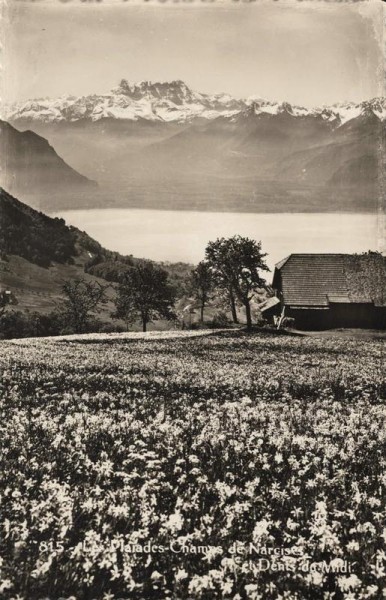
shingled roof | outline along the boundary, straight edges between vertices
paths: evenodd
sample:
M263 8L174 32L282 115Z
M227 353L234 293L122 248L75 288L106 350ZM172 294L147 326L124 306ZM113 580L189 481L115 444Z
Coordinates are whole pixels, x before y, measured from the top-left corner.
M275 269L273 287L281 291L284 304L294 306L327 308L330 303L371 303L377 306L386 306L386 258L379 253L372 252L360 255L342 254L292 254L278 263Z

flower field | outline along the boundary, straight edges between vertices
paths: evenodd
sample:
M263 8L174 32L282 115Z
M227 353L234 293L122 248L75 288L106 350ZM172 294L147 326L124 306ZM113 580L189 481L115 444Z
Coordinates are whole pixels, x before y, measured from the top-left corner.
M26 600L211 599L256 600L381 599L386 585L386 402L385 341L379 340L322 339L223 332L200 336L179 336L23 340L0 343L0 391L1 397L0 598Z

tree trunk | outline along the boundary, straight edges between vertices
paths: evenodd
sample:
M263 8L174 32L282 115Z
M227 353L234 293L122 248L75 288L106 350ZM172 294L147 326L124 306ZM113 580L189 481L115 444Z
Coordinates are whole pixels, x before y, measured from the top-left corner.
M230 303L231 307L232 319L235 324L239 323L237 315L235 297L234 299L234 295L231 289L229 291L229 295Z
M143 332L146 332L147 330L147 323L145 319L144 318L142 323L143 325Z
M249 299L245 301L245 305L247 324L247 328L249 331L252 327L252 324L251 311Z
M200 313L200 322L203 323L204 321L204 307L205 307L204 303L201 304Z

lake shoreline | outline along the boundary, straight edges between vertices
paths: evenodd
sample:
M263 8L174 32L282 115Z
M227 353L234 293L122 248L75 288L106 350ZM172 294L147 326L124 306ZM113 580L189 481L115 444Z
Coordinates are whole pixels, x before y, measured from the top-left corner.
M178 212L185 213L222 214L226 215L230 214L269 215L301 215L305 214L310 215L330 214L365 215L370 215L377 216L382 214L381 207L367 210L363 209L359 210L343 209L330 210L327 206L325 210L321 208L317 210L283 210L278 208L277 210L264 210L263 206L261 210L249 210L241 208L238 210L214 210L210 209L185 207L177 208L159 208L143 206L109 206L71 207L59 210L54 209L52 210L44 206L38 209L43 211L52 218L57 217L64 213L84 211L102 211L106 210L111 211L141 211L165 213L174 213Z

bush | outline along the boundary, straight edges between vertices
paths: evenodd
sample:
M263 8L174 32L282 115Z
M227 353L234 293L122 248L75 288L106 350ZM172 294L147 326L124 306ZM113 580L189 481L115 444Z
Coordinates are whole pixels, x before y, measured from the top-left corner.
M231 324L227 315L224 311L220 311L216 313L215 313L209 325L211 329L212 328L219 328L230 327Z
M262 314L260 310L256 310L255 314L254 315L254 325L258 327L265 327L268 323L267 321Z
M8 311L0 319L0 339L7 339L37 337L45 337L61 335L70 335L76 333L74 328L61 314L54 312L47 314L41 314L36 312L26 313L19 311ZM125 328L122 325L101 321L95 318L88 322L84 333L116 333L124 332Z
M61 333L61 324L59 318L54 312L47 315L43 315L37 312L27 313L23 313L20 311L8 311L0 318L0 337L3 339L52 336Z
M126 328L119 324L108 322L103 322L98 320L94 320L89 326L90 332L107 333L121 333L126 331Z

